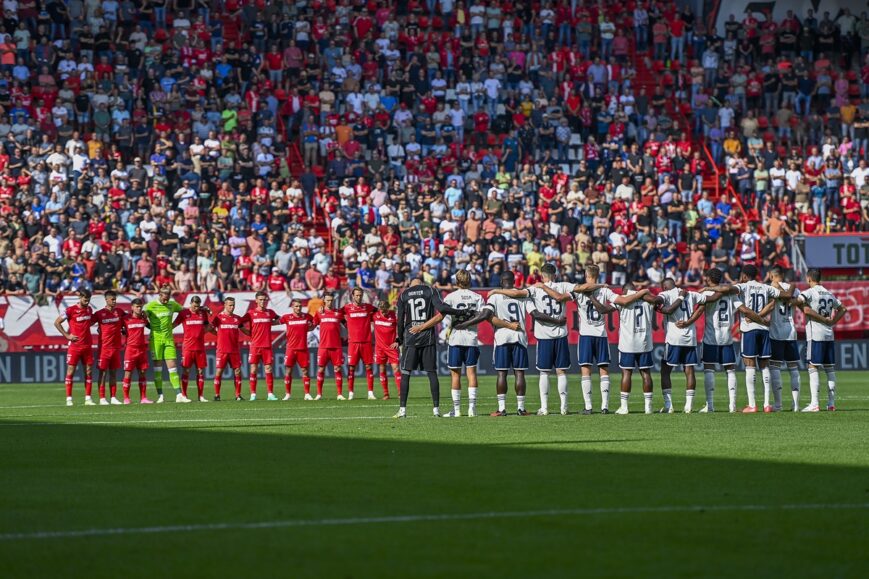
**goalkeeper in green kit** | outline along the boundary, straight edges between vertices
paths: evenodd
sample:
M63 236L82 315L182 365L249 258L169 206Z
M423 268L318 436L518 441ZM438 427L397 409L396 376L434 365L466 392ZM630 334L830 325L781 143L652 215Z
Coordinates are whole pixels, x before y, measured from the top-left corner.
M150 349L152 358L154 362L154 381L158 395L157 403L163 403L163 360L169 373L170 382L176 394L176 403L188 403L192 401L180 392L181 385L176 363L177 355L173 334L173 317L183 309L179 303L171 299L171 287L164 284L159 290L159 299L148 302L144 307L144 311L148 318L150 325Z

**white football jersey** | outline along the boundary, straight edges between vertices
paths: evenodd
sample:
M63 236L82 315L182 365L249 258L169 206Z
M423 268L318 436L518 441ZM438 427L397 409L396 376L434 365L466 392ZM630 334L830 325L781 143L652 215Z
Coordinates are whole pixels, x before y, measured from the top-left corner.
M816 285L801 293L800 300L822 316L830 316L842 303L829 291L821 285ZM808 319L806 320L806 334L808 342L817 341L834 341L833 327Z
M770 300L779 298L781 294L780 290L768 285L753 280L745 283L735 284L740 291L739 296L741 302L755 313L759 314ZM757 330L761 330L768 331L770 328L754 322L742 315L740 323L740 329L742 333Z
M594 306L588 294L581 293L573 295L578 307L580 322L579 330L580 336L593 337L603 337L607 336L606 325L606 318ZM602 304L606 305L611 303L615 300L617 296L611 289L603 287L597 290L593 293L594 297Z
M557 301L547 294L542 289L531 287L527 289L530 301L526 304L528 312L537 311L552 317L564 317L566 311L565 304ZM565 337L569 334L566 325L555 326L542 323L534 322L534 335L536 339L553 339ZM560 293L565 294L571 293L576 284L566 282L548 282L547 286Z
M444 303L452 307L463 310L468 310L476 314L482 309L484 302L481 295L468 289L458 289L448 294L444 299ZM473 326L467 329L456 330L451 328L448 334L448 344L451 346L479 346L477 328L477 326Z
M705 306L705 315L703 343L718 346L724 346L733 344L732 328L735 321L737 312L742 303L737 295L727 295L715 302L708 302ZM703 296L710 297L714 292L703 292Z
M612 304L619 310L619 351L623 353L644 353L653 351L653 330L652 325L654 318L654 306L643 299L627 306L622 306L616 303ZM631 290L628 295L634 294L636 290Z
M697 343L696 336L696 325L692 324L685 328L677 328L676 323L680 321L686 321L690 318L698 304L705 304L707 296L694 292L688 292L680 305L672 314L664 316L666 336L665 340L667 345L696 347ZM680 288L675 288L658 294L664 299L664 306L670 306L679 298Z
M489 296L484 307L493 311L494 315L500 319L507 322L518 322L520 326L520 331L515 331L505 328L496 328L494 335L494 342L496 346L517 343L527 347L526 324L526 311L525 302L498 294Z
M772 312L770 323L770 338L774 340L785 341L794 341L798 338L793 316L793 305L788 301L783 300L778 302ZM798 299L800 295L799 290L795 288L793 295L794 299ZM790 284L782 283L781 287L786 291L790 288Z

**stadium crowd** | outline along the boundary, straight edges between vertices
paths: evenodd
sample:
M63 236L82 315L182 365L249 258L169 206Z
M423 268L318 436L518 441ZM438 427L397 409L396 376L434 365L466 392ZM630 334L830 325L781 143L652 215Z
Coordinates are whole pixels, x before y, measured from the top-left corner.
M513 270L517 285L534 284L545 261L556 263L570 281L590 262L600 266L601 279L618 286L630 277L639 288L672 276L677 283L700 283L702 270L717 265L734 282L741 262L791 269L790 247L796 234L866 230L869 138L869 16L849 14L790 14L778 22L753 14L731 16L721 31L707 29L706 18L671 2L564 1L343 0L280 2L268 0L3 0L0 64L0 292L48 297L82 288L142 293L166 282L178 291L319 290L352 285L389 292L417 276L446 289L458 268L470 271L472 287L498 286L501 272ZM720 165L726 187L715 199L713 160Z

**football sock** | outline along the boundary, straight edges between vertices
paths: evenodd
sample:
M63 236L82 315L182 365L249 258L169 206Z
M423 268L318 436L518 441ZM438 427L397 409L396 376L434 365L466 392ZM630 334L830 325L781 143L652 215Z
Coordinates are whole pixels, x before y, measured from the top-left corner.
M541 372L539 376L539 383L540 405L542 410L548 411L549 378L549 372Z
M568 380L566 374L557 374L557 387L560 399L561 409L562 412L566 411L568 407Z
M274 394L274 376L273 372L267 372L265 376L266 380L267 390L268 394Z
M704 387L706 395L706 404L708 412L714 410L714 392L715 378L714 371L710 369L706 369L704 372Z
M204 372L197 374L197 390L198 396L202 397L204 393L204 387L205 379Z
M592 410L592 400L591 396L592 390L592 378L584 376L581 379L581 386L584 403L585 410Z
M355 384L355 368L348 370L347 381L348 388L348 392L354 392Z
M181 389L182 393L185 397L187 396L189 381L189 372L183 372L181 376Z
M316 382L317 394L322 396L324 377L324 372L320 371L317 375L317 380Z
M453 407L453 411L456 416L460 415L461 401L461 389L452 389L451 392Z
M685 412L691 412L693 408L693 402L695 394L695 389L686 389L686 395Z
M800 394L801 384L801 378L800 373L798 368L790 368L790 379L793 403L793 407L796 409L799 405Z
M745 371L746 375L746 385L748 400L748 407L756 407L755 385L756 375L756 369L753 367L747 367Z
M478 387L469 387L468 391L469 393L469 411L476 411L477 395L478 391Z
M146 379L139 379L139 384L140 398L145 398L146 396L147 387L147 383Z
M726 371L728 388L729 410L735 411L736 407L738 386L737 375L735 369L730 369Z
M440 394L438 376L436 372L427 372L430 388L431 397L432 397L433 408L438 409L439 407L439 402Z
M620 392L620 408L625 409L629 408L628 407L630 392Z
M221 382L221 377L223 369L222 368L218 368L215 375L214 380L214 386L215 396L220 396Z
M310 392L310 377L306 375L307 376L303 376L303 389L305 394L309 394Z
M520 410L525 410L525 396L517 396L517 409Z
M292 372L288 369L284 379L285 393L287 394L291 394L292 388ZM305 392L307 395L309 388Z
M67 398L72 396L73 384L73 377L69 375L68 374L65 378L65 388Z
M117 383L114 378L110 383L109 388L110 395L112 398L116 398L117 392Z
M761 371L762 382L764 391L764 405L765 407L770 405L771 379L770 370L768 366L766 368L762 368Z
M776 389L781 390L782 379L781 374L781 369L776 366L769 366L770 374L770 380L771 388L775 395ZM778 402L780 402L780 393L779 398Z
M398 392L400 393L404 379L401 373L397 372L398 373L394 373L395 385ZM385 387L384 393L388 395L389 394L388 385L388 381Z
M780 409L782 405L782 383L781 372L778 368L778 379L777 384L773 379L773 375L771 370L770 374L770 378L771 386L773 394L773 404L775 408Z
M170 383L176 394L180 392L180 379L176 368L170 368L169 373Z
M256 394L257 388L257 377L255 373L251 373L249 380L249 385L250 393L252 394Z
M163 382L162 372L162 368L158 368L160 369L155 369L154 376L154 382L157 393L160 395L162 394ZM222 373L222 368L221 371Z
M389 390L388 389L388 377L385 371L380 373L379 378L381 387L385 395L388 395Z
M817 368L813 367L809 367L808 372L811 397L810 406L819 406L819 373Z
M373 392L374 386L374 377L373 372L371 368L366 368L366 376L367 388L369 392Z
M498 410L500 412L505 412L506 410L506 394L497 394Z
M128 399L130 394L131 384L131 380L128 378L124 378L122 382L123 393L124 399Z
M105 382L101 382L98 386L99 397L101 400L106 398L105 397L106 391Z
M338 395L342 395L343 391L343 375L341 371L336 371L335 375L336 387ZM322 395L322 389L318 383L318 395Z
M647 413L651 413L652 409L653 393L649 392L644 392L644 411Z
M407 401L409 389L409 384L410 372L402 372L401 377L401 387L399 388L400 408L405 408L407 404Z
M672 392L671 388L665 388L667 389L662 389L662 393L664 401L664 409L668 409L672 407Z
M601 410L608 410L609 398L610 383L610 379L608 375L600 378L601 405Z
M825 370L827 377L828 394L828 398L827 407L835 406L836 380L836 375L834 369L830 368Z
M87 398L91 397L92 393L92 378L93 377L85 375L85 392Z
M241 397L242 380L240 375L235 375L234 373L234 378L235 396L237 397Z

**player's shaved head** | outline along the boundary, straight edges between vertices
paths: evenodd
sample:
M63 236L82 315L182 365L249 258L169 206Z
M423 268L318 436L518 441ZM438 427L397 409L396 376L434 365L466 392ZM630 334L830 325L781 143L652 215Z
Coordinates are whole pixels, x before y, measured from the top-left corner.
M675 281L670 277L666 278L661 282L661 286L663 290L667 291L675 288L676 286Z
M505 289L510 289L514 287L515 283L515 276L512 271L507 271L502 273L500 279L501 283L501 287Z
M422 279L417 277L417 278L412 279L409 284L409 287L413 287L421 284L422 283Z
M457 284L459 288L466 289L470 288L470 282L471 278L469 273L465 270L459 270L455 275Z

